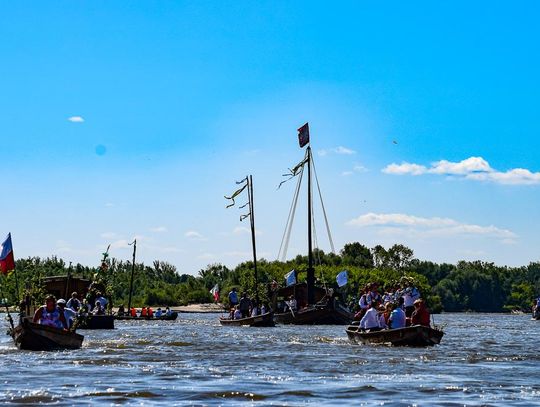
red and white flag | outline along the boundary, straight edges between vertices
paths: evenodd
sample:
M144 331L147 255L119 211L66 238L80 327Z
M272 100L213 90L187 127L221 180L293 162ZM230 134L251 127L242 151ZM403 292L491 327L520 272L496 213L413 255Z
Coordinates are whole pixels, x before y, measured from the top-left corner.
M0 272L3 274L7 274L15 269L15 264L13 251L11 238L11 234L9 233L6 239L0 247Z
M214 297L214 301L217 302L219 301L219 287L217 283L210 291L210 292L213 296Z

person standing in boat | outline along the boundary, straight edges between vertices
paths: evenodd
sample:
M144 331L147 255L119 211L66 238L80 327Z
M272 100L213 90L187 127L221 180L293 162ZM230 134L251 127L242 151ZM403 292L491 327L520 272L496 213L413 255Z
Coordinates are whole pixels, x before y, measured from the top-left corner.
M414 302L420 298L420 293L419 291L410 280L408 287L404 290L403 294L405 311L407 317L410 318L415 310Z
M56 302L56 298L52 295L48 295L45 300L45 304L36 310L33 318L33 322L52 327L60 329L67 329L67 323L63 312L58 307Z
M242 318L245 318L250 316L250 309L252 305L251 301L247 295L247 292L243 292L239 304L239 308L242 314Z
M66 306L76 312L78 312L80 307L81 307L81 303L79 299L78 300L78 296L77 292L73 292L70 299L68 301Z
M238 295L235 287L234 286L230 292L229 292L228 296L230 307L231 308L235 308L239 303L238 299Z

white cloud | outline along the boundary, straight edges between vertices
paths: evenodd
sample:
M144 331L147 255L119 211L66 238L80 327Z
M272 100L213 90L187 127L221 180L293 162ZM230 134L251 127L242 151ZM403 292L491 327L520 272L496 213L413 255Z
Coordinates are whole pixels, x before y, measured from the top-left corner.
M367 213L351 220L345 223L350 226L365 227L375 226L381 228L381 234L390 235L405 235L413 237L432 237L469 236L480 236L498 239L507 245L516 240L518 236L513 232L509 230L496 227L492 225L488 226L483 226L471 224L465 224L449 218L442 218L438 217L426 218L397 213L385 214Z
M361 173L366 172L369 170L361 164L357 164L353 167L353 171Z
M193 240L197 240L202 241L207 240L203 235L196 231L192 230L188 231L183 235L187 238Z
M118 235L116 233L112 232L105 232L100 235L101 238L106 239L113 239L117 238Z
M199 259L204 260L211 260L215 259L215 255L211 253L204 253L196 257Z
M67 120L74 123L80 123L84 122L84 119L80 116L72 116L67 119Z
M331 153L342 155L352 155L357 153L353 150L349 148L341 146L339 146L328 150L323 149L319 150L318 151L318 155L321 156L325 156Z
M112 249L125 249L130 247L129 243L131 243L124 239L120 239L112 243L111 246Z
M238 226L233 229L232 233L236 235L250 234L251 233L251 229L246 227L240 226ZM256 229L255 234L258 236L262 234L262 231Z
M343 176L349 176L353 174L353 172L351 171L344 171L340 174Z
M150 229L151 232L159 233L163 233L168 231L168 229L164 226L159 226Z
M416 175L432 174L441 175L478 181L491 182L508 185L527 185L540 184L540 172L532 172L528 169L518 168L508 170L504 172L492 168L488 162L481 157L471 157L459 162L454 162L443 160L433 162L429 168L425 166L417 164L405 162L398 164L393 163L383 168L382 172L394 175Z
M253 256L251 252L243 251L230 251L223 254L226 256L233 257L248 258L249 256Z

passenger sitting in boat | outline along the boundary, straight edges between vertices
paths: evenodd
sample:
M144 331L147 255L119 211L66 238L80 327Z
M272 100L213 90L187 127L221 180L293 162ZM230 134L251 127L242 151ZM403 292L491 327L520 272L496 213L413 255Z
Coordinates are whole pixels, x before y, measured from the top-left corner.
M428 310L425 305L424 301L421 299L417 299L414 303L415 310L412 315L411 320L411 325L417 325L430 326L430 314Z
M394 305L394 308L390 315L389 322L389 329L395 329L402 328L406 327L406 317L405 313L402 308L403 298L400 298L400 301Z
M242 312L240 310L239 305L237 305L234 312L233 317L233 319L242 319L243 317Z
M252 316L250 317L254 317L258 315L259 315L259 310L258 305L254 300L253 303L250 315Z
M409 281L408 286L403 292L404 304L406 316L410 318L415 309L414 302L420 298L420 293L416 287L414 287L412 281L408 280Z
M244 318L249 317L250 313L250 308L252 305L251 300L247 297L247 292L243 292L239 304L239 308L242 314L243 319Z
M375 282L370 284L370 289L366 297L367 297L367 302L370 303L374 301L378 302L379 304L382 300L382 298L378 290L378 283L375 283Z
M79 299L78 300L78 296L77 292L73 292L71 297L68 301L66 306L71 309L77 312L78 312L80 307L81 307L81 303Z
M64 314L57 306L56 302L56 298L52 295L48 295L46 298L46 304L37 309L35 313L33 318L33 322L52 327L61 329L66 328L67 330L67 323Z
M172 312L169 307L166 307L166 310L165 315L168 317L172 316Z
M382 315L384 319L385 326L389 327L389 319L394 306L392 302L386 302L384 305L384 307Z
M121 304L118 309L117 314L119 316L124 316L125 314L125 310L123 304Z
M130 312L131 317L135 317L133 318L137 317L137 312L136 308L132 307L130 311Z
M96 304L93 311L91 312L95 315L105 315L105 311L100 301L96 301Z
M66 301L63 299L59 299L57 302L59 309L63 312L67 325L68 328L71 328L75 319L77 315L75 311L68 307L66 307Z
M268 312L267 309L266 304L263 303L261 307L261 314L266 314Z
M153 309L151 307L147 307L147 317L149 318L153 318L154 314Z
M360 328L364 330L376 331L381 330L379 319L379 313L377 309L378 304L377 301L373 301L367 311L363 317L360 322Z
M388 327L385 316L386 309L384 305L383 306L382 304L378 306L378 311L379 311L378 315L379 323L379 327L382 329L387 329Z
M158 307L158 309L156 311L155 316L156 318L160 318L161 317L163 313L160 307Z
M360 309L354 316L354 320L357 321L361 320L365 314L369 307L368 299L367 299L369 291L370 286L369 284L365 286L365 287L362 294L361 293L360 298L358 302Z
M104 311L107 307L108 301L105 297L104 298L101 292L97 292L96 297L96 305L98 301L99 301Z
M142 307L140 317L142 318L146 318L147 316L147 309L144 307Z

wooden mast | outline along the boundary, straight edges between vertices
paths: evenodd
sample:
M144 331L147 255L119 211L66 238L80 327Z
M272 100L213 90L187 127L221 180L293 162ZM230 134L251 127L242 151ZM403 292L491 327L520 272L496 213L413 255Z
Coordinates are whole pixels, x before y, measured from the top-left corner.
M131 315L131 305L132 295L133 283L135 267L136 246L136 240L135 238L133 244L134 248L133 251L132 268L130 282L129 296L128 305L128 315Z
M312 207L311 174L311 148L309 145L306 152L307 158L308 180L307 181L308 195L308 259L307 282L307 296L308 304L314 304L314 293L315 275L313 265L312 231Z
M253 186L252 176L250 174L249 177L246 177L248 184L248 197L250 216L251 235L252 241L252 249L253 255L255 287L255 296L257 304L260 307L258 291L258 285L257 262L256 249L255 230L254 209Z

